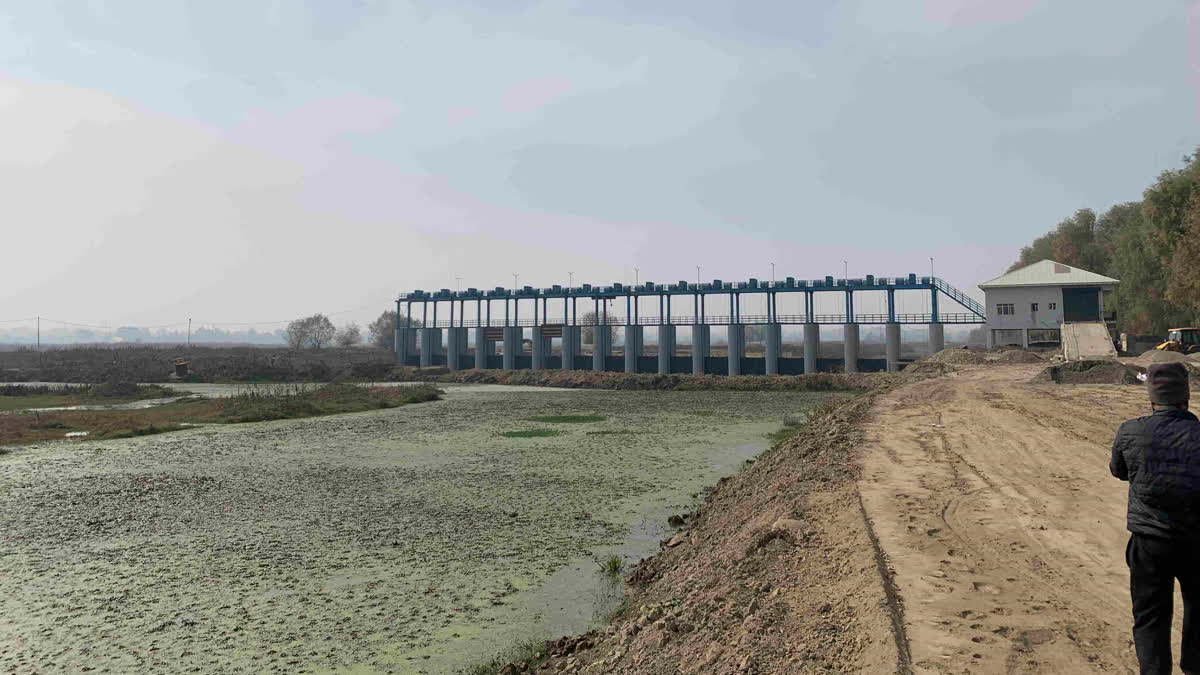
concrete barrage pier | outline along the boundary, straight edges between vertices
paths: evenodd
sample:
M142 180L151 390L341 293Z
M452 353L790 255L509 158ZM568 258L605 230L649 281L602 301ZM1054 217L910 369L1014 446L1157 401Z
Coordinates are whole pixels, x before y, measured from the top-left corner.
M450 291L404 293L397 300L396 357L399 364L426 367L444 365L453 370L473 368L595 370L633 373L754 374L798 374L842 369L845 373L875 370L898 371L901 367L901 325L927 325L929 352L944 349L944 324L983 324L987 320L983 306L939 278L909 276L805 280L724 282L653 284L534 288ZM884 325L885 358L865 360L860 353L860 328L864 325ZM842 359L821 359L821 326L840 326L844 338ZM896 297L899 292L928 294L929 313L897 313ZM881 292L886 296L886 313L866 313L855 308L856 293ZM845 307L839 314L817 314L815 297L822 293L840 293ZM784 326L802 326L802 358L787 358ZM747 328L761 326L764 357L746 357ZM726 327L726 356L713 358L711 326ZM803 300L803 312L779 314L779 300L796 294ZM657 330L657 354L646 356L645 327ZM757 298L766 308L765 314L742 313L745 298ZM948 299L958 305L958 312L941 312L938 301ZM690 334L686 354L680 354L680 328ZM580 322L579 303L592 310L589 320ZM621 356L613 355L615 330L620 332ZM721 304L724 314L709 314L707 304ZM672 311L672 302L692 311L681 315ZM648 316L642 310L647 301L658 305ZM621 316L610 312L614 305L625 310Z

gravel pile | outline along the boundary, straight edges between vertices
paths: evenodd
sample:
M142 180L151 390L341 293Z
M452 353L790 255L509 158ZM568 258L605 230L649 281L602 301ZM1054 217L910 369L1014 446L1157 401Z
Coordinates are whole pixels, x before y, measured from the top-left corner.
M979 365L986 362L985 357L977 351L960 348L945 349L922 359L922 361L955 365Z
M1142 354L1139 358L1152 363L1175 362L1181 362L1189 360L1198 355L1187 356L1181 353L1152 349Z
M1001 352L992 359L994 362L1008 364L1020 364L1043 363L1047 360L1038 353L1022 350L1006 350Z

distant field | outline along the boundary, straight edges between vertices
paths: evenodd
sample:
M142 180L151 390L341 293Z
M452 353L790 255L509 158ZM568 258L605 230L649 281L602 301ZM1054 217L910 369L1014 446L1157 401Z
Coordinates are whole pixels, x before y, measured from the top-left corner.
M115 377L127 381L150 382L167 382L176 358L189 360L190 382L272 382L327 381L337 378L368 380L384 380L395 364L391 351L370 348L303 350L292 350L286 347L235 347L122 345L46 349L41 354L29 349L0 351L0 382L103 382Z

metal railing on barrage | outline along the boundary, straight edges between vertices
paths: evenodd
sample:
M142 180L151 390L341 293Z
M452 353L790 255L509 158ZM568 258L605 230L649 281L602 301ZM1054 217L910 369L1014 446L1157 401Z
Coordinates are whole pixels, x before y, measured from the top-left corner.
M879 324L896 323L909 325L938 323L949 324L982 324L985 320L975 313L939 313L935 322L931 313L898 313L893 316L886 314L856 313L852 324ZM672 316L666 321L656 316L631 318L615 315L599 318L598 323L586 323L566 324L584 327L599 325L618 327L629 325L649 326L668 325L685 326L700 323L704 325L731 325L734 318L728 315L705 315L702 321L691 315ZM803 314L775 316L773 321L765 314L738 316L738 323L745 325L757 325L775 323L790 325L813 323L824 325L840 325L848 323L844 314L817 314L810 318ZM484 327L500 327L507 325L503 319L494 319L490 322L473 319L460 320L456 318L453 323L448 319L429 322L428 327L446 328L457 327L471 328ZM564 325L563 319L558 317L549 319L522 318L514 322L510 320L507 324L522 327L551 326Z

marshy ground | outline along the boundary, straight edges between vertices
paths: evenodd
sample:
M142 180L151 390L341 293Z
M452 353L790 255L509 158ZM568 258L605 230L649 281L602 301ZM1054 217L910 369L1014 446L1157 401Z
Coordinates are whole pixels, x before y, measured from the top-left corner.
M799 392L634 392L451 386L444 400L392 409L317 418L207 427L125 440L42 443L0 455L0 670L21 672L94 669L100 672L270 671L443 672L470 665L518 639L551 637L581 631L601 603L597 560L649 553L669 531L666 516L689 509L701 491L767 446L767 435L828 396Z

